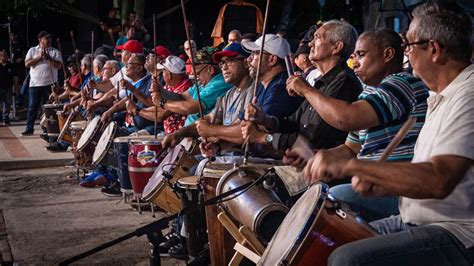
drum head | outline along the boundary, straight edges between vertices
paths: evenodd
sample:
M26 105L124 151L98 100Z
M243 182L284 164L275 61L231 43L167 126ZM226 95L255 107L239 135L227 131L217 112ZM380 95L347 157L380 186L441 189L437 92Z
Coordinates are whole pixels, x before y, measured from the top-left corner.
M77 146L78 150L80 150L84 148L89 142L89 141L93 136L96 131L96 129L99 125L100 120L100 116L96 116L96 117L91 120L91 121L87 126L82 134Z
M100 138L94 152L93 157L93 164L97 164L101 160L102 160L104 156L110 147L112 138L115 134L115 133L117 126L116 122L111 122L105 129Z
M308 189L295 204L291 209L268 245L258 264L259 265L280 265L284 261L291 262L298 249L302 245L307 233L312 229L312 224L316 221L317 217L311 217L316 210L321 209L327 195L328 186L324 184L315 184Z
M202 176L204 177L220 179L226 172L234 168L234 164L224 163L208 163L204 168L202 172Z
M192 189L196 189L198 185L198 182L199 176L187 176L189 177L184 177L180 179L177 181L178 185L178 187Z
M141 137L133 136L128 136L126 137L131 137L129 140L131 144L154 144L158 145L162 143L164 137L160 136L157 136L156 140L153 135L148 135L146 136L139 136Z

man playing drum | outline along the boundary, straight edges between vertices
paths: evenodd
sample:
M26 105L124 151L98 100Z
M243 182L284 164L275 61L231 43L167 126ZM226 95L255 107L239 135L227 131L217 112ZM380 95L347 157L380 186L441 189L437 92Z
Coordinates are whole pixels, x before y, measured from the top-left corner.
M474 261L474 143L474 89L474 66L470 63L471 54L470 39L472 32L471 17L456 4L426 3L416 8L413 12L414 18L410 25L404 47L414 71L434 93L428 100L428 108L426 121L422 128L414 150L414 156L411 163L385 163L357 159L352 156L332 156L328 153L318 153L309 161L305 171L307 178L312 182L319 180L326 181L328 177L339 178L345 176L352 176L352 185L354 190L366 196L400 195L399 215L372 222L372 226L383 235L354 242L341 246L332 253L329 259L329 265L401 265L412 264L435 265L473 265Z

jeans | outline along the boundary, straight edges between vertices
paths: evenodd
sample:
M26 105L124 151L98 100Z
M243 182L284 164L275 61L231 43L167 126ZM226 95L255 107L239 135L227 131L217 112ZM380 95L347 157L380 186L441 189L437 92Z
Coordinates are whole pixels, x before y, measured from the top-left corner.
M346 203L350 206L352 210L363 218L368 222L399 214L398 203L398 197L365 197L353 191L351 184L343 184L332 187L329 192L333 197Z
M42 103L46 102L48 99L51 89L51 85L46 85L48 86L30 87L29 90L29 103L28 108L27 123L26 130L29 131L33 131L34 129L34 124L38 114L38 109Z
M394 216L370 223L375 229L384 234L382 235L353 242L338 247L330 256L328 260L328 265L342 265L346 266L355 265L379 265L383 266L400 265L454 265L458 266L469 265L473 265L474 261L474 246L468 249L455 237L448 231L441 227L434 225L426 225L414 226L403 223L400 216Z
M10 120L9 118L10 110L12 102L12 95L11 88L0 88L0 104L4 105L3 106L2 112L3 116L3 121L4 123L8 123Z

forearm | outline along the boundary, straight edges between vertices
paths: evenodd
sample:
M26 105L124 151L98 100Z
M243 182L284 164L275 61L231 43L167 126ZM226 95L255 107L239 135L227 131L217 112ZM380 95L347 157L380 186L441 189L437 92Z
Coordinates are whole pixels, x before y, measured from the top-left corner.
M171 114L170 112L165 110L159 109L157 113L155 113L156 111L154 110L158 107L151 106L153 107L148 107L140 110L138 113L138 115L148 120L153 121L161 122L165 119Z
M100 82L96 84L95 89L96 89L102 92L107 92L114 88L113 84L108 80L107 80Z
M57 61L53 59L49 59L49 60L51 64L54 68L59 69L63 66L62 65L61 61Z
M42 60L42 58L40 57L35 58L29 59L25 61L25 67L27 68L34 67L38 62Z
M240 123L236 123L236 124L229 126L218 125L214 125L210 126L212 127L211 133L212 131L212 137L218 137L218 138L235 144L239 144L243 143L242 133L240 129Z
M193 123L189 125L184 127L181 129L175 132L174 134L177 134L179 138L183 138L188 137L195 138L199 136L195 123Z
M136 90L134 92L135 97L146 106L149 107L154 105L151 97L148 97L141 92Z
M184 115L198 113L199 111L199 104L198 102L191 99L187 99L183 101L167 101L164 106L164 110L165 109L174 113Z

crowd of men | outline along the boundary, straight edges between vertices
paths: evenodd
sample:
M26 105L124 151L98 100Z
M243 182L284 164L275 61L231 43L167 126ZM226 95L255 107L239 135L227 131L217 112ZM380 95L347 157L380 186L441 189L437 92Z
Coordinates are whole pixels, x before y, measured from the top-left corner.
M333 196L347 203L379 232L379 236L353 242L337 248L329 258L329 265L398 265L411 264L434 265L474 265L474 114L474 67L471 63L471 17L455 3L446 4L431 2L416 7L405 40L391 29L373 29L360 34L346 21L330 20L317 27L310 39L302 42L292 58L299 71L288 77L284 58L292 54L288 41L278 35L266 33L264 45L261 37L256 40L242 40L239 31L231 31L228 44L221 50L214 47L198 48L193 41L184 44L186 54L175 55L164 46L155 46L147 56L142 43L147 34L135 39L133 25L115 48L121 62L101 54L74 55L64 63L70 75L62 89L50 95L51 85L57 82L57 72L63 61L58 50L51 47L51 35L46 32L38 33L39 44L28 51L25 65L30 68L30 97L27 126L23 135L31 135L40 103L49 99L64 102L64 110L79 108L85 117L100 115L103 123L115 121L130 133L155 134L157 130L164 135L163 145L164 149L175 147L185 136L201 140L200 147L203 156L223 161L242 156L242 144L248 142L251 155L256 158L271 158L304 170L304 176L310 183L321 181L330 184ZM384 151L409 117L416 117L416 123L385 161L380 160ZM306 137L315 154L308 162L292 148L298 136ZM83 181L84 186L108 185L108 191L118 187L113 175L100 179L93 175ZM68 147L60 142L48 148L52 151L64 150ZM404 67L404 57L408 57L413 73L408 73ZM168 250L180 259L185 250ZM194 52L194 71L187 56ZM116 33L113 26L106 30L112 35ZM174 241L163 246L172 249ZM6 55L0 52L0 64ZM259 65L259 82L255 84ZM263 44L263 55L258 54Z

